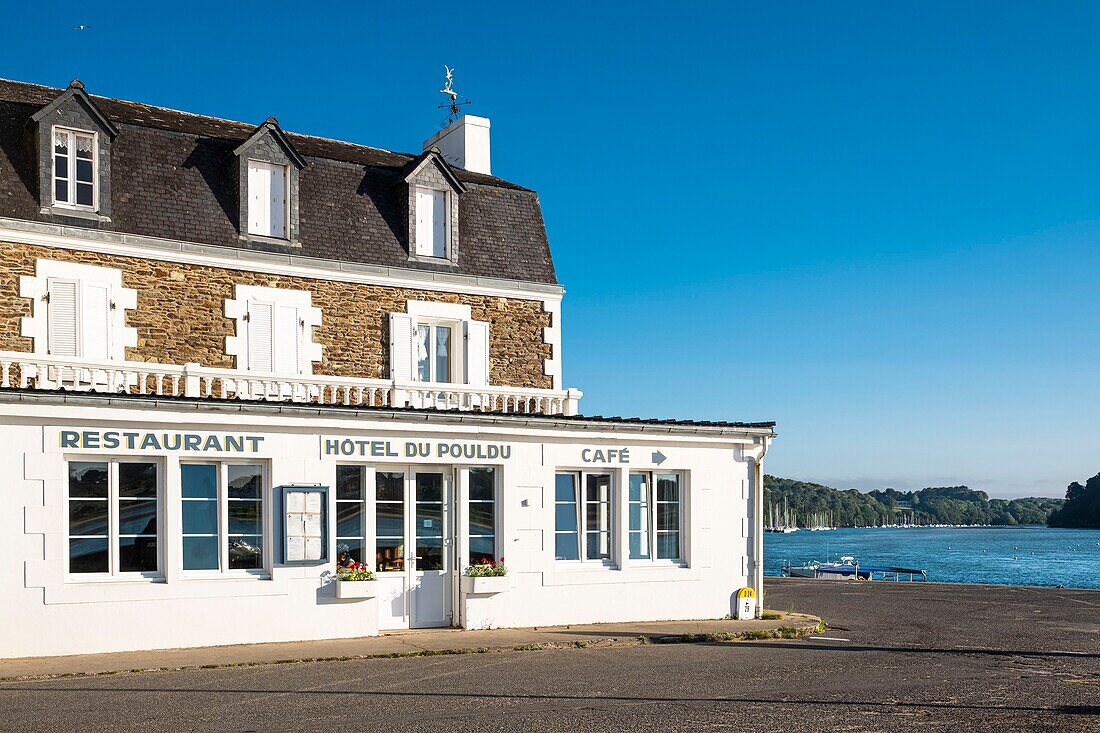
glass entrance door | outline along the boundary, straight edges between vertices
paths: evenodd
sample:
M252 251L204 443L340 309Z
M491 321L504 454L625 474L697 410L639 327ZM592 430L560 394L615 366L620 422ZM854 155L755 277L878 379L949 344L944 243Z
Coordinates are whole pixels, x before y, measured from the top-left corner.
M452 501L453 491L452 470L436 468L420 470L414 466L403 470L388 468L376 470L376 511L375 562L380 582L379 593L380 628L413 628L451 626L451 576L454 562Z
M411 627L451 626L450 603L450 573L453 554L452 549L450 500L452 485L450 472L438 470L414 470L410 494L414 504L409 511L413 526L409 528L409 546L415 549L415 556L409 558L410 576L409 581L410 595Z

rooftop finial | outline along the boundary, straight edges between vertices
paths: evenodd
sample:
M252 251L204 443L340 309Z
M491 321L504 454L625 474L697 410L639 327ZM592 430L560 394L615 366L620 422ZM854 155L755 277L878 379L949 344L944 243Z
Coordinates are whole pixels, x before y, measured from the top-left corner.
M437 106L438 109L449 109L449 114L446 120L442 123L441 127L445 127L459 117L461 113L460 107L464 105L470 104L470 100L464 97L459 102L459 95L453 88L453 80L454 69L446 65L444 66L446 79L444 87L440 92L448 97L448 101Z

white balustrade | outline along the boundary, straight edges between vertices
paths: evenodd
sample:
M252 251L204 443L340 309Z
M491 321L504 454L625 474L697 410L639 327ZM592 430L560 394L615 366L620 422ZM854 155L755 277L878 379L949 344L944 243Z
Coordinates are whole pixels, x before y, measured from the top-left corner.
M372 407L389 407L524 414L575 415L582 392L574 389L564 390L418 383L400 384L387 380L313 375L289 376L241 372L235 370L206 368L194 363L179 365L138 362L94 362L80 359L0 351L0 388L57 390L163 396L180 396L226 400L257 400L309 404Z

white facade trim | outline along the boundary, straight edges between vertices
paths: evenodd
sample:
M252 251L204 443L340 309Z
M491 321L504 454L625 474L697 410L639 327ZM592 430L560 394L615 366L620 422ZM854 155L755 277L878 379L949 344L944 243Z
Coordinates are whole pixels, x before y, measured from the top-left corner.
M321 325L322 319L321 309L312 306L312 295L310 291L295 290L237 284L235 288L235 299L226 299L225 304L225 316L236 321L235 335L226 337L226 354L235 357L236 368L240 371L253 371L248 362L248 305L250 301L261 301L296 308L301 322L301 347L299 351L298 374L312 374L312 363L322 361L322 345L313 341L313 328Z
M543 328L543 342L551 346L551 356L544 360L544 374L553 378L552 389L563 389L563 362L561 353L562 341L561 316L561 299L545 299L542 304L544 312L550 314L550 325Z
M137 346L137 329L125 326L125 312L137 308L137 290L122 287L122 274L120 270L78 263L44 259L36 259L34 276L19 276L19 296L32 300L32 316L21 318L21 335L33 339L33 354L48 354L47 300L48 280L54 278L106 284L110 286L111 308L109 315L110 323L110 360L125 360L125 348Z
M472 321L472 310L469 305L409 300L406 304L406 311L409 315L420 318L460 321Z
M344 262L133 235L83 229L0 217L0 241L93 252L105 254L243 271L339 282L529 300L561 299L565 291L560 285L529 283L518 281Z

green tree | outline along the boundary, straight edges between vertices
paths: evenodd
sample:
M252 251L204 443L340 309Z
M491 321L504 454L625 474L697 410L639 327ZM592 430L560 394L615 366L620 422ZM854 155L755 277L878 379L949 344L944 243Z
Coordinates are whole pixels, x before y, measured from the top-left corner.
M1088 480L1084 486L1077 482L1073 482L1068 486L1063 507L1049 516L1048 525L1054 527L1079 528L1100 528L1100 473Z

